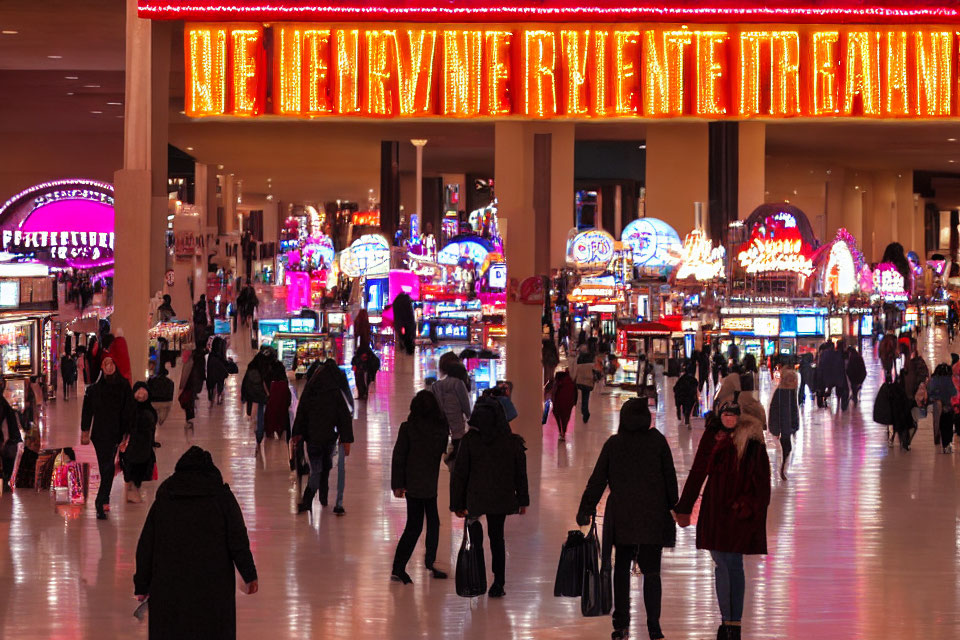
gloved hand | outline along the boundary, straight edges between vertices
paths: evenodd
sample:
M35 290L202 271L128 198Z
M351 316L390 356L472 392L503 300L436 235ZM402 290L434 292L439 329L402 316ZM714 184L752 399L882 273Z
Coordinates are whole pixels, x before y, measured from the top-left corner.
M593 514L589 514L581 512L577 514L576 521L579 527L586 526L590 524L591 518Z

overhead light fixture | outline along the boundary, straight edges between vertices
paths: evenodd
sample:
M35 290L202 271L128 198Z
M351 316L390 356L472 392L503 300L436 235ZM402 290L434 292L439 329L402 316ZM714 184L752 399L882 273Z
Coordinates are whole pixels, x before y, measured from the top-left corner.
M122 106L122 103L120 102L107 102L107 105L112 106Z
M187 149L186 150L191 152L194 151L194 148L189 146L185 148Z
M48 55L47 58L50 59L62 59L62 56L60 55Z
M947 141L950 142L956 142L957 140L957 138L953 137L947 138Z
M268 201L272 201L273 200L273 196L272 194L268 194L266 197L267 202Z
M85 84L87 85L83 85L83 88L93 89L96 88L101 88L101 84Z
M67 92L66 96L73 96L74 94L74 92Z
M78 76L65 76L65 79L70 80L77 80L79 79Z
M104 111L96 110L91 110L90 113L93 114L102 114L103 112Z
M17 35L19 31L15 30L4 30L0 31L3 35Z
M951 159L947 161L949 162L947 163L955 163L955 160Z
M647 147L648 146L644 143L637 146L641 150L645 150Z

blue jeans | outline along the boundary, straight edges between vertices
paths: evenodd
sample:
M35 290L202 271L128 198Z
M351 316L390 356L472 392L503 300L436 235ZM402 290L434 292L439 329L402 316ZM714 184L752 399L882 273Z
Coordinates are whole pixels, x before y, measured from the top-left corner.
M342 443L338 443L338 461L337 466L338 470L337 477L337 497L335 506L342 507L343 503L344 490L345 486L345 455L344 446Z
M711 556L715 563L715 586L723 622L740 622L742 617L745 589L745 579L743 565L743 554L730 552L710 551Z
M265 429L264 421L265 409L265 403L256 403L257 411L256 436L256 442L259 444L264 439Z

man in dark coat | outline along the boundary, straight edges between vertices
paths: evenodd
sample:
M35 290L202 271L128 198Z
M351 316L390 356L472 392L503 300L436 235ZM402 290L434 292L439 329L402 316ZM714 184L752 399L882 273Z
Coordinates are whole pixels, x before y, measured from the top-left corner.
M578 525L585 526L594 514L596 506L609 484L610 492L606 505L603 539L616 547L616 564L614 574L615 609L613 614L614 638L626 638L630 619L630 565L635 556L643 577L644 601L650 638L663 638L659 623L661 604L660 570L662 547L675 547L676 531L671 511L678 499L677 479L673 459L668 443L660 431L651 428L651 416L646 399L629 399L621 408L619 432L608 439L601 451L593 472L584 491L577 516Z
M851 397L854 404L858 404L861 388L866 377L866 370L863 358L859 351L856 347L850 346L847 351L847 357L846 372L850 385Z
M226 343L224 339L218 336L213 340L210 353L207 358L206 369L206 383L208 394L208 400L212 403L215 398L218 405L222 404L222 400L224 385L229 373L226 351Z
M526 467L525 444L521 437L512 433L502 406L495 398L487 396L478 399L468 423L472 428L462 439L456 462L451 472L450 487L450 509L460 517L472 519L470 537L473 543L480 544L482 533L478 518L485 514L491 550L494 579L488 594L492 598L505 596L505 551L504 526L506 515L515 513L524 514L530 503Z
M395 299L392 304L394 319L394 323L395 339L398 346L402 345L403 349L411 356L414 352L414 338L416 330L416 325L412 302L411 298L408 294L401 292Z
M97 382L87 387L82 407L81 426L82 435L81 444L92 443L96 452L101 481L95 503L98 519L106 519L105 507L110 503L110 495L115 473L115 460L119 445L126 435L133 419L135 404L130 384L118 371L116 365L110 356L105 356L101 363L101 374Z
M818 402L818 406L826 406L826 401L835 389L842 410L846 410L849 398L845 368L842 354L835 349L833 342L828 341L822 345L816 371Z
M327 366L321 366L306 384L299 402L292 431L294 438L301 438L305 441L310 465L310 477L298 510L299 514L311 510L313 499L319 492L321 506L326 507L328 503L329 475L333 463L332 456L338 441L344 446L344 455L349 456L351 444L354 440L351 409L341 389L339 377Z
M808 388L816 392L814 384L815 374L814 359L812 354L808 352L801 355L799 368L800 378L800 384L798 392L798 403L801 408L804 404Z
M698 390L701 394L708 381L710 374L711 363L710 358L709 347L705 344L701 350L693 353L694 358L697 365L697 374L699 382Z
M236 636L235 569L239 572L248 594L258 591L257 573L241 511L236 499L215 465L209 452L193 445L177 462L174 473L160 485L141 532L136 552L135 595L141 600L149 595L149 637L153 640L178 640L190 638L209 640L233 640Z
M6 386L6 378L0 378L0 466L2 466L2 479L4 484L10 482L15 483L15 479L11 482L11 475L16 459L19 443L23 441L19 426L19 421L17 413L9 403L3 394Z
M70 390L77 381L77 366L75 361L69 353L64 353L60 361L60 371L63 383L63 396L65 401L69 400Z
M697 365L692 361L673 387L678 422L683 417L686 425L690 426L690 416L698 397L698 382L694 375L697 370Z

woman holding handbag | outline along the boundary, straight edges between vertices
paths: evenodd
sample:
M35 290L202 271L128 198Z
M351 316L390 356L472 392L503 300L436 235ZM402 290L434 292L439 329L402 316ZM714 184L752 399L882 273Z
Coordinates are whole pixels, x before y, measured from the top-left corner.
M634 558L643 575L643 593L649 637L656 640L664 637L659 624L661 605L661 588L660 571L662 548L675 546L676 530L671 511L678 499L677 480L671 451L663 434L651 427L652 421L647 401L633 397L621 407L619 433L610 437L604 445L583 494L577 516L577 525L586 526L595 514L596 506L608 486L611 490L606 505L603 540L611 540L616 550L616 563L614 571L614 587L613 640L627 638L630 619L630 567Z
M396 498L405 498L407 507L407 521L393 560L392 580L408 584L413 582L406 572L406 566L422 531L424 518L427 526L425 564L433 578L442 579L448 575L434 567L438 547L440 521L437 506L439 469L442 457L446 449L448 429L446 419L433 393L422 389L411 401L409 414L406 421L401 424L393 451L391 470L391 489Z
M750 414L742 413L738 404L729 403L721 406L719 424L710 422L701 438L694 461L675 511L677 523L682 527L689 526L694 505L705 483L696 532L696 547L710 551L715 566L715 586L722 619L716 640L739 640L745 593L743 554L767 554L766 519L770 496L770 465L765 446L762 426L759 420Z

